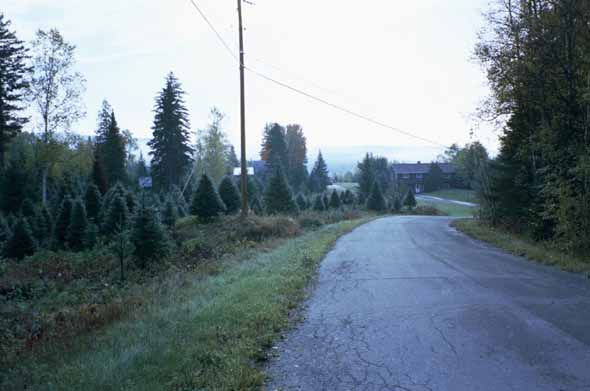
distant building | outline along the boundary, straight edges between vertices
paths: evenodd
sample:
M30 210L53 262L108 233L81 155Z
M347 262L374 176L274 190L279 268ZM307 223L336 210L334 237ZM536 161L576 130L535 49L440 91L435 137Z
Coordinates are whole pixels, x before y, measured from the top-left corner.
M257 160L259 161L253 161L248 163L249 167L247 168L249 177L250 176L251 176L263 177L267 170L267 166L265 161L261 160ZM234 168L234 173L233 171L234 176L240 176L241 174L241 167L236 167L238 168Z
M392 164L393 175L396 181L400 184L404 184L413 189L416 194L420 193L424 191L424 182L430 171L431 163L421 163L419 160L416 164L412 163ZM456 171L456 167L451 163L436 163L441 169L443 173L443 187L449 188L455 179Z

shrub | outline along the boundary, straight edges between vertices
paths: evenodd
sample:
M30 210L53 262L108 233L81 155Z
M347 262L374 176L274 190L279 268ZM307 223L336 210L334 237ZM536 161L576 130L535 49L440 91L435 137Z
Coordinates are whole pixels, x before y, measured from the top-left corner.
M400 212L402 208L402 204L399 196L397 194L395 195L394 195L392 203L392 210L395 212Z
M314 200L313 209L315 211L324 211L326 210L326 206L325 204L322 196L318 194L315 198Z
M138 211L134 221L133 228L131 236L131 240L135 248L134 254L137 258L139 265L143 268L152 260L163 257L169 254L169 242L158 217L157 211L153 208L142 205Z
M126 201L124 197L120 194L115 194L113 199L111 200L109 209L103 225L103 231L106 235L110 235L114 234L119 227L123 228L127 226L129 222L129 213Z
M265 192L265 205L267 213L272 214L284 213L289 214L298 213L298 207L294 200L289 186L279 165L275 171L274 175L270 179Z
M75 251L82 251L85 247L85 239L88 223L85 207L81 200L76 200L73 204L70 223L68 227L67 238L68 246Z
M385 199L382 193L381 188L378 181L374 181L372 189L367 202L367 209L378 212L383 212L387 207Z
M219 195L226 207L226 214L235 214L240 210L241 206L241 197L239 192L233 181L230 176L225 176L222 180L219 186Z
M339 209L341 206L341 200L337 191L335 190L334 190L331 195L330 200L329 207L333 209Z
M307 200L303 194L301 193L299 193L296 199L296 202L300 210L304 210L307 209L308 205Z
M409 189L405 197L404 198L403 205L405 206L411 211L417 204L414 194L412 190L413 189Z
M225 206L223 202L220 198L210 178L204 174L200 180L194 195L191 207L191 214L198 216L202 222L210 222L218 217L222 213L226 210Z
M327 194L328 193L324 193L322 197L322 199L324 206L325 210L327 210L328 209L330 204L330 200Z
M12 258L20 260L26 256L31 255L35 252L36 246L31 230L26 218L22 217L17 222L11 235L5 245L3 251L3 255L8 258Z

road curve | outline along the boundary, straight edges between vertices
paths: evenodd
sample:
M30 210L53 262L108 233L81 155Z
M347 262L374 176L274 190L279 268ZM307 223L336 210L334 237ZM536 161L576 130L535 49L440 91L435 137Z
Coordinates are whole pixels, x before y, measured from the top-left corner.
M582 276L566 273L512 256L482 243L470 239L449 226L450 218L420 217L393 217L380 219L359 228L340 239L321 265L319 279L303 311L304 319L275 349L277 356L269 363L267 390L378 390L435 391L518 390L590 390L590 280Z

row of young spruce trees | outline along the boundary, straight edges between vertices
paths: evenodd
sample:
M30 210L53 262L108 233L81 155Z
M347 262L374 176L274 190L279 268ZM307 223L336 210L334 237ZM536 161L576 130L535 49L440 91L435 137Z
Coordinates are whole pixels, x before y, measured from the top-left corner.
M117 255L134 255L141 267L169 253L173 247L174 227L177 219L191 214L197 216L198 223L209 223L223 214L238 214L241 203L237 182L232 169L240 164L222 128L223 113L214 108L211 113L212 122L206 129L198 131L196 144L190 139L191 127L181 82L170 72L155 99L149 165L141 156L136 160L137 142L130 131L121 129L113 108L106 100L99 111L95 137L82 137L71 132L71 127L85 114L81 104L86 82L75 68L75 46L68 43L58 30L38 31L30 45L20 41L10 27L10 22L0 15L0 164L0 257L21 259L39 250L81 251L109 245ZM368 156L359 167L362 182L359 197L348 191L341 194L326 192L330 181L327 166L320 152L312 170L308 173L306 140L301 126L271 123L265 128L261 154L265 169L250 179L247 185L251 209L257 214L295 214L304 209L319 211L365 206L376 211L401 208L402 197L394 197L387 203L382 191L390 185L379 172L380 161ZM138 178L153 177L153 189L139 189ZM416 203L412 193L408 193L404 201L410 208ZM43 82L48 78L59 81L48 86ZM25 132L27 124L40 125L31 127Z

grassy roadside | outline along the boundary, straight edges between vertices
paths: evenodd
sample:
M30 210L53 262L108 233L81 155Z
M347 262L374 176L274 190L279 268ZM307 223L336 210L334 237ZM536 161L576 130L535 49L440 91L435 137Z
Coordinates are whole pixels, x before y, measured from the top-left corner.
M492 244L509 252L515 255L522 256L544 264L557 266L564 270L574 272L590 272L590 260L586 260L570 255L564 253L548 246L542 243L537 243L507 232L479 223L477 220L466 219L454 221L451 225L459 230L476 239Z
M417 199L417 206L428 206L433 207L444 213L446 215L454 217L472 217L476 209L476 208L463 205L455 204L444 202L428 201Z
M287 326L289 313L304 297L304 288L315 273L317 265L339 236L370 220L366 218L333 224L297 238L288 240L278 247L244 262L229 262L229 266L213 276L201 279L177 275L175 280L163 282L153 300L145 304L141 316L114 324L97 334L74 339L65 351L47 350L24 361L20 372L9 374L1 385L3 389L54 390L242 390L257 388L264 379L258 363L266 359L266 352L281 329Z
M455 200L465 202L478 203L477 199L476 192L472 190L458 189L443 189L437 191L428 193L424 193L425 195L437 197L451 200Z

